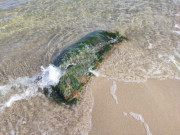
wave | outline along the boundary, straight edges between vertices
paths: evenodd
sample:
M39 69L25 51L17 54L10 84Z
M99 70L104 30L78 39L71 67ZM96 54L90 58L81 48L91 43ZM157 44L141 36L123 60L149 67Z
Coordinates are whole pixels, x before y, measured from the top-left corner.
M41 72L31 77L25 76L27 77L18 78L15 80L11 79L8 84L0 86L1 103L0 104L0 112L4 110L6 107L10 107L13 103L19 100L26 99L26 100L32 97L39 96L45 97L42 91L42 89L46 88L50 88L52 86L56 86L59 81L60 77L63 76L64 72L65 71L62 71L60 67L57 67L51 64L47 67L45 67L41 66Z

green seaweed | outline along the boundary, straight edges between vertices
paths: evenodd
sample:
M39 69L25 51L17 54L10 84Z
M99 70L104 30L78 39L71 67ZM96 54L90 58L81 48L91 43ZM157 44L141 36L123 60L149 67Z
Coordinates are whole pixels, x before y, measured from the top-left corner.
M78 103L80 101L80 97L84 87L90 79L92 75L89 70L90 68L93 70L97 69L99 65L104 59L104 54L112 49L115 44L122 42L128 38L121 36L120 36L118 32L114 33L105 31L100 31L102 32L99 32L89 36L82 41L81 41L77 43L73 46L67 49L61 56L58 60L57 66L59 66L63 69L67 69L66 70L64 74L60 79L58 84L54 87L52 85L52 91L51 96L56 102L70 104L70 105ZM47 94L47 90L43 93Z

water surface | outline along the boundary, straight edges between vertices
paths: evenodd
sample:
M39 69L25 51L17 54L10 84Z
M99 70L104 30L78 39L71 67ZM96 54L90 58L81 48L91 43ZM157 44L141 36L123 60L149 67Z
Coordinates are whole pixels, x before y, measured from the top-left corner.
M166 0L101 0L97 1L93 0L38 0L34 1L30 0L19 0L15 1L9 0L0 0L0 74L1 92L0 103L1 108L12 96L24 94L31 87L34 91L33 96L26 96L25 100L21 100L14 102L11 107L5 108L0 115L0 133L3 134L64 134L86 134L90 130L91 120L91 111L93 100L90 91L84 94L83 101L78 106L71 109L57 105L42 96L41 91L36 86L34 81L31 81L32 77L41 71L41 66L46 67L55 60L60 53L67 47L74 43L89 33L98 30L119 31L122 35L127 36L130 40L125 43L108 58L99 70L99 72L109 78L117 81L138 82L143 82L150 78L161 79L180 79L180 73L180 11L178 3L180 1ZM25 81L25 76L29 76L31 79ZM3 95L1 91L9 91Z

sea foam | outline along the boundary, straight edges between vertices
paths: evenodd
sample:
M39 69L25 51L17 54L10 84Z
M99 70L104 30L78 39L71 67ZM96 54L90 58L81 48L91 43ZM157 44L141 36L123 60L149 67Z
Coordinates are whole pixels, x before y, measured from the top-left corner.
M152 133L150 131L148 124L147 124L142 116L142 115L134 113L135 112L130 112L129 115L133 117L135 119L141 122L141 124L142 122L146 131L146 135L152 135ZM124 113L123 111L123 115L126 116L129 114L125 112Z
M118 100L116 94L115 95L117 88L117 86L115 81L113 81L113 83L111 87L110 88L110 92L116 103L117 104L118 104Z
M148 41L148 45L149 43L148 48L148 49L152 49L152 43L150 43L149 39Z
M180 12L176 14L174 15L176 16L180 16Z
M128 114L130 115L137 120L142 122L144 125L144 127L146 131L146 135L152 135L152 133L150 131L148 124L145 122L143 117L142 116L142 115L131 112Z
M41 76L41 80L39 80L38 85L39 87L43 89L43 88L51 86L55 86L59 81L60 78L63 74L63 72L58 68L53 65L49 65L49 67L45 68L42 66L41 67L42 72Z
M174 63L174 64L178 69L180 72L180 64L176 61L174 56L169 56L170 61L173 63Z
M179 35L180 35L180 31L172 31L175 33Z
M32 77L26 77L18 78L15 80L12 79L8 84L1 86L0 87L1 102L0 105L0 111L3 111L6 107L10 107L13 103L19 100L26 99L37 96L41 96L44 97L44 95L40 89L38 88L41 88L41 90L46 87L47 88L51 86L56 86L59 81L60 77L64 74L64 70L63 72L60 67L57 67L51 64L49 66L45 68L42 65L41 70L41 72ZM10 95L7 93L11 93L15 92L17 94L10 94Z
M175 24L175 28L176 28L180 29L180 25L179 24Z

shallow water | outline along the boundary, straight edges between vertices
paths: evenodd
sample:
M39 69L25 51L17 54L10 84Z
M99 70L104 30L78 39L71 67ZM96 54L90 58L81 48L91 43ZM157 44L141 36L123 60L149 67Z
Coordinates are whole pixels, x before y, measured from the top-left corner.
M0 134L53 134L84 134L88 132L90 128L91 111L93 100L90 91L85 94L82 102L78 106L71 109L54 104L42 95L35 80L31 81L33 77L37 75L41 70L41 66L47 67L51 63L53 63L62 50L79 40L89 33L98 30L118 31L129 38L128 42L122 44L104 63L99 70L100 74L114 80L132 82L140 82L145 81L149 78L164 79L170 78L173 79L180 79L180 27L180 5L178 0L120 0L101 0L97 1L79 0L19 0L15 2L10 0L0 0L0 80L1 88L0 107L4 106L7 101L16 95L20 95L32 88L35 92L33 96L27 95L24 100L13 102L12 106L3 110L0 115ZM20 83L16 80L19 76ZM6 91L2 97L2 92Z

